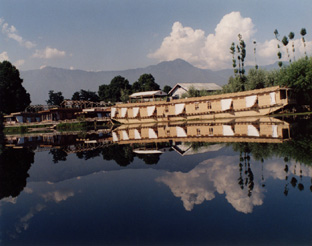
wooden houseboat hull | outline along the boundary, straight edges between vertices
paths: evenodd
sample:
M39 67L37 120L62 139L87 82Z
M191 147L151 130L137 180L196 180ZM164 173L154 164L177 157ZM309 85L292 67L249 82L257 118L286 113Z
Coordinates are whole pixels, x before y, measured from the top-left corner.
M240 92L194 98L181 99L168 101L162 101L135 103L119 104L111 108L111 119L124 124L146 123L153 122L163 122L187 120L212 120L226 118L251 117L258 117L271 114L283 108L294 101L289 96L289 89L277 86L262 89Z

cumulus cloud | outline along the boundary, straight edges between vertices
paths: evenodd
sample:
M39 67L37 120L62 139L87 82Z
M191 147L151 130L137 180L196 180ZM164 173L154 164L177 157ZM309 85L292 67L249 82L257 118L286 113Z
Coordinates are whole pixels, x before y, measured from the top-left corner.
M232 164L236 161L235 157L218 157L220 158L210 159L201 163L188 173L176 172L170 173L168 172L165 176L157 178L157 182L161 182L169 186L172 192L176 197L180 197L186 210L191 211L195 205L211 200L215 198L215 193L225 194L228 201L237 211L245 213L251 213L254 206L262 205L264 196L260 183L255 183L252 192L252 196L250 197L247 189L242 190L238 184L239 173L239 167Z
M20 45L27 48L28 49L30 49L36 46L33 42L25 40L19 35L17 29L12 24L11 26L7 23L5 22L3 18L1 18L0 21L0 26L2 26L2 33L6 35L9 38L14 40L20 44L18 45Z
M4 61L5 60L9 60L8 53L4 51L5 52L0 53L0 62Z
M247 46L247 51L246 64L254 65L255 61L253 53L254 46L253 41L255 41L254 37L257 31L251 18L242 17L240 12L231 12L223 17L217 25L214 32L206 35L204 31L199 29L195 30L190 27L185 27L179 22L175 22L172 27L172 30L169 36L165 37L159 49L149 54L148 57L156 59L160 61L168 61L180 58L185 60L196 66L201 68L217 70L231 67L232 59L229 49L233 41L238 45L238 34L241 34ZM272 64L278 60L277 55L277 41L272 36L272 40L267 40L261 43L257 41L256 53L258 65ZM302 57L305 51L300 38L294 40L296 49L296 57ZM283 60L288 60L285 47L282 47L281 51L283 54ZM312 52L312 42L307 42L307 53ZM291 42L288 47L291 51Z
M55 48L47 47L43 50L36 50L34 54L33 55L34 58L41 58L46 59L59 58L67 56L65 51L61 51Z

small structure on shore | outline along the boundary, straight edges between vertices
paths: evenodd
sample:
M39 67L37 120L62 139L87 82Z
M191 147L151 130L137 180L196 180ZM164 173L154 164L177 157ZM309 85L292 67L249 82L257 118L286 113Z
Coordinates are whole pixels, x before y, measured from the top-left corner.
M161 90L156 90L158 91L150 91L138 92L134 93L129 96L130 102L142 102L157 101L158 99L162 99L167 96L167 93Z
M212 92L222 90L222 87L214 83L177 83L168 93L169 96L175 99L180 99L183 94L188 92L190 88L194 87L193 88L199 91L203 90L208 92Z

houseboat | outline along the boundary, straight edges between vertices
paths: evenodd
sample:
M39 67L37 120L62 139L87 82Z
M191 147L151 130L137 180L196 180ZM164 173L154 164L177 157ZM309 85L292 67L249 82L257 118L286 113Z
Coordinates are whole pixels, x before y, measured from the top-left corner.
M287 122L271 117L263 117L259 118L255 117L250 117L246 118L227 119L211 120L204 120L184 122L176 122L151 124L124 124L120 126L112 131L112 142L120 144L142 144L168 142L210 142L214 143L235 142L275 143L281 143L290 138L290 126Z
M171 100L168 97L167 100L147 102L134 102L122 104L118 104L111 108L111 119L125 124L138 123L160 122L186 120L196 120L228 118L244 117L255 116L259 117L273 113L283 108L289 104L294 103L290 96L290 89L277 86L255 90L199 97Z

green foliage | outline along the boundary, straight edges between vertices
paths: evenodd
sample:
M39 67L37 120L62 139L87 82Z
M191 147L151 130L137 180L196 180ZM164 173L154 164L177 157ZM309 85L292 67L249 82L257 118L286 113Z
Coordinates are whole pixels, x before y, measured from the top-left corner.
M80 92L75 92L72 97L72 100L85 101L98 102L100 101L100 97L95 93L97 92L93 92L88 90L89 91L84 90L80 90Z
M297 61L292 63L287 67L281 70L279 76L278 80L276 84L283 86L287 86L294 89L296 97L298 103L302 105L307 104L312 105L312 59L311 57L307 59L302 58Z
M50 90L49 93L49 99L45 102L49 105L55 105L60 106L63 101L64 101L64 96L63 98L62 92L55 92L52 90Z
M22 85L23 80L20 77L19 70L8 61L0 62L0 112L5 114L9 114L13 112L17 112L22 111L31 103L30 96Z
M117 102L121 101L121 92L122 90L126 90L131 91L131 85L130 85L128 80L121 76L117 76L113 78L109 85L103 85L99 86L99 90L98 92L100 99L100 100L105 101Z
M167 85L165 85L163 89L163 91L167 93L167 95L172 88L171 86Z
M128 89L122 89L121 92L120 100L125 103L126 102L129 100L130 90Z
M151 91L160 90L160 86L156 83L154 77L150 74L144 74L140 76L140 77L137 81L133 83L132 87L132 91L134 92Z

